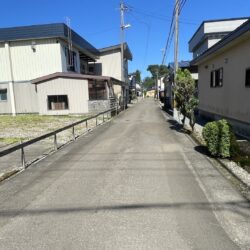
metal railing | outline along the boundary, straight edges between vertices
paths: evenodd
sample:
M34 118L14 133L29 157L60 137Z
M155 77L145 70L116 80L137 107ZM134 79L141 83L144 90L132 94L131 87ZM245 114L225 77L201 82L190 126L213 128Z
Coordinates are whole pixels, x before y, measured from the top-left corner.
M57 151L59 148L57 141L57 134L66 130L71 129L72 129L72 139L68 141L68 142L72 140L75 141L77 137L81 136L82 135L91 130L88 126L88 121L96 118L95 127L102 124L105 122L105 113L108 121L112 116L112 114L117 116L118 112L118 108L117 107L106 110L95 115L93 115L84 119L71 124L64 127L51 132L40 136L25 142L24 142L2 151L0 151L0 157L2 157L10 154L19 150L21 151L21 162L22 166L24 169L28 166L25 159L25 147L29 146L35 143L53 136L54 138L54 151ZM86 128L85 132L78 136L76 136L75 129L75 127L78 125L85 123ZM101 115L102 117L102 123L98 124L98 119Z

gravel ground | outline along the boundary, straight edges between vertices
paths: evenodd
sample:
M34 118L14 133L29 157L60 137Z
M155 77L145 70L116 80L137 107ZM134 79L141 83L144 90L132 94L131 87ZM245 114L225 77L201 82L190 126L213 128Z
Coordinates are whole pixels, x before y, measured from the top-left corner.
M0 149L2 150L6 148L37 137L55 130L66 126L76 122L85 118L81 116L53 116L49 117L47 116L29 115L25 116L12 117L4 116L0 117ZM65 143L72 135L72 129L60 133L59 136L61 143ZM76 135L77 134L83 133L86 129L85 124L79 125L75 128ZM88 121L89 128L93 128L96 123L95 119ZM99 121L101 123L101 116Z
M31 121L28 119L24 121L18 122L14 119L10 119L9 126L6 126L6 121L0 120L0 138L5 138L0 145L0 151L2 151L22 142L38 137L42 135L71 124L80 120L84 119L84 117L45 117L45 119L39 122L38 122L41 118L37 119L33 117ZM40 159L49 154L54 150L54 138L53 136L35 143L29 146L24 148L25 156L25 160L26 164L30 164L36 160ZM0 179L12 172L19 171L21 166L22 166L20 149L16 151L0 158ZM73 139L72 128L71 128L57 134L57 144L59 148ZM77 137L87 132L86 124L85 122L82 124L80 124L75 127L75 136ZM96 125L96 119L88 120L88 129L93 129ZM98 124L101 124L103 122L103 118L101 115L98 119ZM18 142L13 142L17 139ZM5 123L5 126L2 125Z
M228 170L245 184L249 189L250 185L250 174L236 163L227 159L218 159ZM205 145L204 141L202 137L202 132L203 126L196 124L194 130L194 136L201 144ZM250 142L246 140L239 142L241 149L243 149L245 153L250 153ZM175 110L174 114L174 118L177 122L181 123L181 118L177 111ZM185 127L188 129L190 129L188 118L186 120Z

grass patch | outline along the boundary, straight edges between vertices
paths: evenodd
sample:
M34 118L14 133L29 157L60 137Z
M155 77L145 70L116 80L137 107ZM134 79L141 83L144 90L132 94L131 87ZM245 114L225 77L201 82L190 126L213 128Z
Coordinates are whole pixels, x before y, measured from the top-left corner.
M56 122L68 120L80 120L85 118L88 116L51 116L31 115L18 115L14 117L12 116L6 115L2 115L4 116L0 116L0 129L2 129L6 126L20 126L29 125L27 126L34 125L41 125L45 123L52 122Z
M242 167L244 169L249 173L250 173L250 156L243 153L240 155L236 156L232 158L232 160Z
M12 144L17 143L24 139L25 138L18 138L14 137L12 138L0 138L0 143L5 144Z
M8 144L18 143L22 140L28 140L50 132L55 130L66 126L78 121L86 118L87 116L81 115L83 116L50 116L34 115L28 115L18 115L14 117L10 115L0 115L0 142L1 146L10 145Z

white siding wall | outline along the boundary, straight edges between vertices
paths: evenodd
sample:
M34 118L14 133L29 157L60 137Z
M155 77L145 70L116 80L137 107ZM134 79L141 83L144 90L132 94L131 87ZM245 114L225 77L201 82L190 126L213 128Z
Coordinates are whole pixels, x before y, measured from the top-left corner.
M25 83L16 83L14 84L14 88L16 107L16 112L19 113L38 113L38 105L37 94L35 90L35 86L29 82Z
M11 42L10 44L10 48L12 60L14 77L14 81L24 81L34 79L46 75L53 73L62 71L62 66L60 44L54 39L48 39L44 40L35 40L36 44L36 50L34 53L31 47L31 41L27 41ZM4 81L1 78L0 81Z
M115 52L117 53L112 53L105 55L101 56L99 60L97 60L97 63L102 63L102 75L104 76L108 76L121 80L121 53L119 52Z
M0 114L11 114L12 112L11 108L10 97L9 84L7 83L3 84L0 84L0 89L7 89L7 101L0 101Z
M197 57L197 53L193 51L194 49L201 40L205 34L214 33L226 32L228 33L236 29L237 28L246 21L247 21L247 19L243 19L241 20L229 20L214 22L208 22L203 24L195 35L189 43L189 52L193 52L194 54L194 58ZM215 40L214 38L210 44L209 43L207 48L209 48L219 41L220 40L219 38L216 42L216 38Z
M230 20L226 21L210 22L204 24L204 32L207 33L224 32L230 32L234 30L246 21L247 21L247 19L243 19L241 20Z
M35 51L32 50L32 41L18 41L6 43L0 43L0 84L11 82L11 75L8 44L9 44L10 52L12 63L14 87L15 105L17 113L29 113L38 112L38 107L35 90L34 86L29 83L30 80L49 74L57 72L62 72L63 63L60 45L60 42L55 39L42 39L40 40L33 40L35 43ZM10 92L8 88L8 98L7 103L0 103L0 113L11 113Z
M43 115L60 115L75 114L79 114L88 113L88 102L89 98L88 87L88 80L73 79L69 79L57 78L59 79L54 79L37 85L37 89L39 108L39 113ZM48 110L47 101L47 95L68 95L69 109L67 110Z
M208 48L212 47L214 45L222 39L211 39L211 37L208 41Z
M250 88L245 86L245 69L250 67L250 62L249 58L250 52L250 40L240 43L229 50L200 65L199 66L199 109L215 114L221 115L230 118L245 122L250 123ZM214 88L210 88L210 71L218 68L223 67L223 87ZM227 63L225 63L225 59L227 59Z
M0 82L7 82L11 80L10 71L9 63L8 50L7 45L6 48L4 43L0 43Z

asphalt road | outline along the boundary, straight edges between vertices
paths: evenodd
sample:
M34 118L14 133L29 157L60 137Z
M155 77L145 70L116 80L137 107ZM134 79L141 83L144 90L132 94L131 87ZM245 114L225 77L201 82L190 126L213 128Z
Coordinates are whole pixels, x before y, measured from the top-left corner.
M0 249L116 249L151 249L250 249L250 213L249 204L199 151L198 147L184 134L175 129L174 121L164 115L157 104L152 100L145 100L132 107L108 124L101 126L88 136L83 137L54 154L0 185Z

